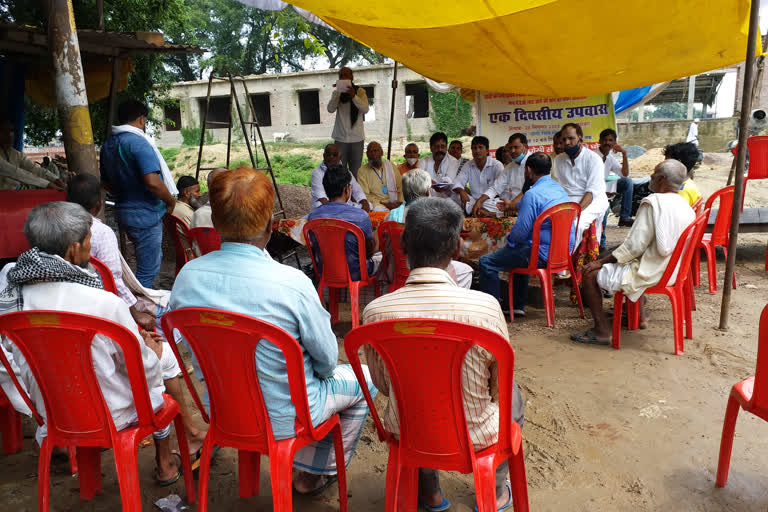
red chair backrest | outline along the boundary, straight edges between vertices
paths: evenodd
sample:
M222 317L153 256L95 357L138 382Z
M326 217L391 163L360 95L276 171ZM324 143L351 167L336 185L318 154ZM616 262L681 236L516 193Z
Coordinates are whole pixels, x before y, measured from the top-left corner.
M711 239L714 245L728 245L729 233L732 215L733 201L735 186L731 185L718 190L708 198L705 205L705 209L711 210L715 201L719 199L719 204L716 219L711 234Z
M212 309L200 308L183 308L167 312L162 318L163 332L172 332L177 328L191 346L201 368L210 398L211 425L223 439L236 439L239 445L250 444L256 447L274 441L271 425L260 387L255 363L254 354L260 342L269 342L281 350L286 361L286 370L291 399L296 411L295 427L297 434L314 432L310 416L304 370L303 349L295 339L284 330L271 324L245 315ZM205 411L196 392L193 397L201 411Z
M221 241L219 233L214 228L206 227L197 227L189 230L189 235L192 242L196 243L201 255L204 255L217 250L221 249Z
M91 440L94 446L111 447L111 436L115 429L110 412L104 400L93 366L91 351L91 343L110 343L105 340L94 340L94 335L101 334L116 343L122 350L140 426L153 425L153 415L137 336L120 324L93 316L61 311L21 311L0 316L0 334L8 337L22 353L39 387L45 407L48 435L58 440ZM42 421L32 402L20 386L4 355L0 350L0 359L38 422Z
M177 274L187 261L194 258L195 256L191 248L190 242L191 238L189 234L189 229L185 222L172 214L167 214L162 218L167 230L173 242L176 254L176 272ZM182 232L185 239L186 240L182 240Z
M691 206L691 207L696 215L698 215L701 213L701 209L703 205L703 201L701 197Z
M708 208L703 213L695 218L694 220L681 234L664 272L659 282L655 287L673 286L668 283L675 276L675 284L682 284L690 269L694 253L697 249L703 235L710 212ZM680 269L677 275L674 274L677 269Z
M90 263L99 274L102 280L104 290L113 293L117 295L117 289L113 274L109 268L99 259L92 256L90 258Z
M514 367L514 352L508 340L494 331L453 321L425 319L403 319L376 322L361 326L348 333L344 340L346 353L360 383L362 374L358 353L360 346L370 345L379 355L387 369L390 379L390 392L395 394L399 419L400 463L414 467L429 467L437 461L441 469L470 472L475 455L466 424L462 384L463 366L467 352L474 346L482 347L492 353L498 364L499 406L499 446L508 446L510 442L510 427L512 423L512 387ZM381 441L389 438L372 403L367 386L362 387Z
M351 280L345 249L345 236L350 233L357 238L358 252L361 280L364 281L368 280L364 234L358 226L349 222L336 219L325 218L308 221L303 228L303 236L307 246L316 276L322 276L327 286L346 287ZM319 248L322 265L322 274L318 268L315 253ZM315 238L319 247L313 247L310 236L310 232Z
M768 305L766 305L763 310L760 318L756 368L753 393L753 401L755 406L764 410L768 409Z
M41 204L54 201L66 201L66 193L47 189L45 190L6 190L0 191L0 237L0 258L15 258L30 248L24 233L24 226L30 210Z
M542 226L546 221L550 221L551 234L547 268L559 268L566 267L572 256L571 249L569 243L572 229L580 214L581 210L580 205L574 202L565 202L551 207L542 212L537 218L533 227L533 232L531 254L529 265L529 270L534 271L538 268L538 259L541 231ZM575 240L577 245L580 241Z
M385 249L381 242L388 243L391 249L391 253L386 256L392 256L394 268L393 286L389 290L391 291L403 286L410 273L410 269L405 255L402 248L401 239L404 229L404 224L393 221L387 221L380 224L378 229L380 244L380 249L383 253ZM384 264L384 259L381 263Z
M764 179L768 178L768 136L753 136L747 138L747 146L749 154L749 160L748 173L746 177L747 180L758 179Z

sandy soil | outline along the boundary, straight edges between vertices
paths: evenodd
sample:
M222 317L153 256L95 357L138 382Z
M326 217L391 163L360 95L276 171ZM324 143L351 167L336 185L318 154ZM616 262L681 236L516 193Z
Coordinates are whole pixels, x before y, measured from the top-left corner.
M766 235L741 235L737 269L738 289L732 294L730 331L717 331L721 295L709 295L704 287L698 288L693 340L686 340L685 355L675 357L672 351L671 313L668 300L655 295L650 298L651 327L646 331L622 332L622 350L572 344L567 334L588 325L568 303L566 288L556 289L557 326L547 330L543 310L530 308L528 318L509 325L510 338L516 353L516 376L526 400L524 443L531 509L538 511L576 511L607 512L629 510L764 511L768 505L768 423L742 412L736 430L730 478L726 489L715 489L714 480L722 421L729 389L735 382L754 373L757 335L757 319L768 294L768 281L763 267ZM348 472L351 512L370 512L383 510L387 453L368 423ZM0 501L7 511L36 511L37 459L32 450L33 424L25 422L25 450L3 458L0 473ZM235 451L225 448L215 459L211 474L210 509L216 511L272 510L268 463L262 462L261 496L242 500L237 498L237 463ZM87 503L79 502L77 480L69 476L67 464L53 465L51 511L110 511L119 509L119 493L111 451L103 454L103 495ZM183 482L168 488L157 488L152 479L154 449L149 445L139 449L139 464L144 510L152 510L154 500L172 493L184 495ZM443 492L458 512L469 512L474 505L472 476L449 473L442 478ZM322 512L339 510L335 486L317 500L296 499L294 510ZM724 184L728 169L703 167L695 177L705 194ZM766 205L768 187L749 184L747 201ZM343 361L343 335L350 329L349 310L342 307L342 323L336 326ZM620 243L628 231L614 226L614 218L608 231L610 246ZM720 256L718 282L721 287L724 264ZM163 266L166 274L173 267L169 262Z

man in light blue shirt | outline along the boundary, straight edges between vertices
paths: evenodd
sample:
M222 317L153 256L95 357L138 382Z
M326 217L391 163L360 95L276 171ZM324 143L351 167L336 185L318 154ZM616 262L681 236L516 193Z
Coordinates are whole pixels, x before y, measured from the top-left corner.
M304 369L311 419L316 426L339 412L347 465L353 454L368 412L361 390L349 365L337 366L338 342L331 328L329 313L324 309L310 279L299 270L279 263L271 259L264 250L271 234L274 195L271 184L265 175L251 169L239 169L220 174L212 181L210 193L213 223L223 242L220 250L190 261L177 276L169 301L173 309L188 307L207 307L248 315L280 327L297 340L303 349ZM290 398L285 359L282 351L272 344L265 342L259 344L255 354L255 362L262 392L276 440L295 437L294 423L295 409ZM300 472L294 483L295 489L302 494L320 492L335 480L336 466L331 435L324 439L298 451L293 462ZM369 384L373 395L376 391L373 384Z
M549 156L540 152L529 155L525 167L525 178L531 181L532 185L524 194L518 205L518 218L507 237L507 245L493 253L482 256L479 260L481 289L500 300L499 288L500 284L498 273L513 268L521 268L528 267L531 256L534 223L541 213L550 207L569 201L569 197L561 186L550 177L552 162ZM524 316L524 309L527 302L529 275L515 274L513 284L513 313L518 316ZM547 222L541 226L538 259L538 267L544 267L547 262L551 237L551 224ZM568 246L572 250L574 242L574 234L572 230ZM504 199L504 209L508 209L512 201Z

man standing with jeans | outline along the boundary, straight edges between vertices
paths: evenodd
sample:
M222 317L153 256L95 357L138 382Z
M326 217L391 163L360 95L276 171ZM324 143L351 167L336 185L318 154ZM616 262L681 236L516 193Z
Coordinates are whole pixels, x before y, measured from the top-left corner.
M482 256L479 261L481 289L501 302L499 272L514 268L524 268L530 264L534 223L541 213L550 207L569 201L569 197L563 188L550 177L552 162L549 156L538 151L528 157L525 167L525 178L533 183L524 194L518 205L518 218L507 237L507 245L495 252ZM506 307L513 307L513 313L517 316L525 316L524 308L527 302L529 275L514 274L513 304ZM538 266L543 267L547 262L551 237L551 226L548 221L541 226L538 259ZM508 209L511 200L503 199L504 205L500 205L500 209ZM574 234L572 230L569 243L571 250L574 243Z
M606 193L610 196L618 195L621 199L620 219L618 225L622 227L631 227L633 223L632 212L634 182L629 176L629 168L627 152L617 142L617 135L615 130L608 128L601 132L599 138L599 149L594 151L605 162ZM606 237L605 230L610 209L604 216L600 247L604 248L606 244ZM615 158L614 153L619 153L623 156L621 163Z
M116 197L117 219L120 230L125 231L135 246L137 266L136 277L143 287L152 288L154 280L160 270L162 255L162 216L174 210L175 200L163 179L162 157L144 133L148 111L146 106L135 100L127 100L118 107L119 125L112 128L112 134L105 142L101 149L100 167L102 183Z

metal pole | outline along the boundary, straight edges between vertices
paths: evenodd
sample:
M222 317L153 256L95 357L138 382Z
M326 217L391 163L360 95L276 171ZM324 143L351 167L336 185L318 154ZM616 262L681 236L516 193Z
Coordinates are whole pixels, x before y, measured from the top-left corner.
M49 44L55 76L54 82L58 115L60 121L68 167L72 171L79 173L87 172L98 176L98 169L81 59L71 0L51 0L49 16Z
M752 101L752 92L754 73L754 65L759 18L759 0L752 0L751 4L747 51L744 70L744 78L740 124L735 179L735 188L732 208L727 259L723 289L719 328L724 330L728 329L728 320L732 287L733 270L735 265L741 206L743 195L743 171L746 159L748 127Z
M392 143L393 124L395 109L396 92L398 85L397 78L398 66L398 62L394 60L394 71L392 83L392 96L389 129L388 143L387 160L390 160Z
M96 2L98 17L98 26L99 30L104 31L105 26L104 23L104 19L103 0L97 0Z

